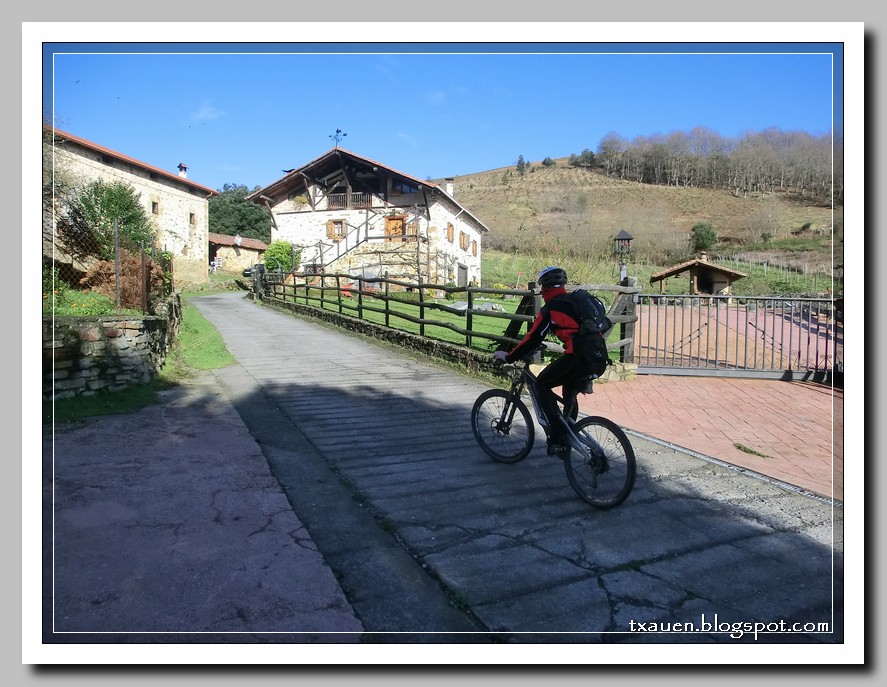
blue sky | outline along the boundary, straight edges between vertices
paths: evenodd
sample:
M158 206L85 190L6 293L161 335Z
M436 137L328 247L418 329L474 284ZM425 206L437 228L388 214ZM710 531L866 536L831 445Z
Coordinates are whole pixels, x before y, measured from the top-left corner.
M43 43L43 113L59 128L171 172L184 161L191 180L217 190L227 183L261 187L333 148L336 129L344 133L340 146L421 179L436 179L513 165L521 154L528 161L567 156L587 148L596 151L601 138L612 131L628 139L704 127L730 138L769 128L825 135L843 127L842 43L719 42L711 43L419 43L415 44L137 43Z

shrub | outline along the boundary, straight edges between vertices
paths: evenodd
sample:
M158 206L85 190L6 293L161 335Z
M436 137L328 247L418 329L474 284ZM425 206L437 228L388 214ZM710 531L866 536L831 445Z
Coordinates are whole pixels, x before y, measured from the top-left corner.
M711 224L706 222L700 222L693 226L691 233L691 249L695 252L708 250L717 243L717 235Z
M119 238L131 246L152 245L157 232L140 201L140 194L127 184L120 182L107 183L101 180L96 180L81 188L73 199L65 200L59 209L57 229L61 243L77 257L95 256L105 260L113 259L115 242L115 223L119 234Z
M283 240L272 242L264 253L264 258L266 269L270 271L281 271L288 272L299 264L300 251L294 252L292 243Z
M393 291L389 293L390 299L406 302L413 302L418 303L420 299L419 291Z

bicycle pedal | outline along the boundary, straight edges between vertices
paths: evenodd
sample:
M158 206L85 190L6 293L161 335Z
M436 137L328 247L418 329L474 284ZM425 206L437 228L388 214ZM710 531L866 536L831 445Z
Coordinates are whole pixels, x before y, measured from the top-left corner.
M557 444L549 444L547 450L547 454L558 458L564 460L569 453L571 447Z

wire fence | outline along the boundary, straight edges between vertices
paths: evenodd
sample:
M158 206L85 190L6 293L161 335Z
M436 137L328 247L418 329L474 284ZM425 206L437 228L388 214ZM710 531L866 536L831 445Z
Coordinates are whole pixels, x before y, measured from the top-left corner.
M125 311L139 311L143 314L153 314L174 290L173 266L171 256L145 240L122 233L116 221L104 231L85 231L76 226L59 225L49 239L44 239L43 285L44 315L57 313L90 315L107 314L119 314Z

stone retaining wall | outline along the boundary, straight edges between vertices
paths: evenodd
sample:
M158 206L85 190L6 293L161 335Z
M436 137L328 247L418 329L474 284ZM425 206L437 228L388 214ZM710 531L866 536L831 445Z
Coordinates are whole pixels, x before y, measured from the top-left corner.
M58 400L95 394L104 391L120 391L132 385L147 383L159 372L176 337L182 316L181 298L176 293L166 304L167 315L138 317L129 316L71 317L43 318L43 400Z

